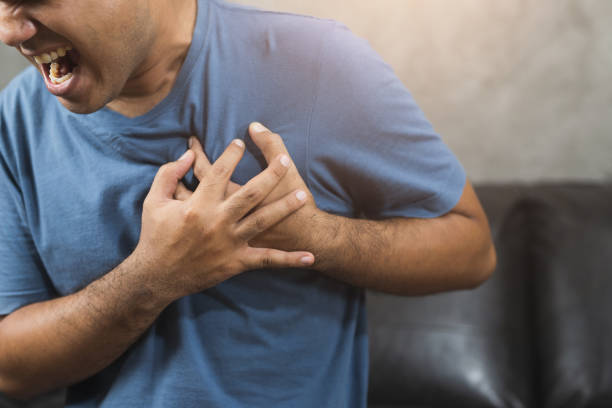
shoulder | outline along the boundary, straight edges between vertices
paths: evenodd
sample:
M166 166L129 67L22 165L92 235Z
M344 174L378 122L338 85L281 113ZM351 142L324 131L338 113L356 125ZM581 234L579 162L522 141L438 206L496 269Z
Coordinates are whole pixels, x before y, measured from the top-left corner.
M268 51L273 52L277 49L290 48L296 51L308 52L309 50L318 51L324 39L328 37L337 23L333 20L287 12L272 11L250 6L240 5L219 0L211 0L216 18L216 24L220 26L221 30L234 38L246 38L247 42L242 44L260 44L266 46Z
M33 67L29 67L16 76L0 94L0 154L8 164L14 168L19 160L30 141L30 136L34 130L43 126L49 107L54 105L53 97L46 89L38 71Z
M258 61L262 59L276 60L275 71L281 71L285 68L300 69L313 65L318 75L328 75L338 77L345 82L359 83L365 80L380 78L387 80L389 76L395 76L394 71L373 48L367 40L357 35L343 23L335 20L287 12L274 11L217 0L210 0L214 23L218 28L215 33L216 39L222 41L221 47L231 44L243 57L241 62L249 63L249 56Z
M282 78L293 78L293 86L299 84L313 88L325 77L334 79L327 82L335 88L353 87L365 80L387 79L394 71L383 61L366 40L356 35L343 23L333 20L292 13L264 10L255 7L239 5L218 0L211 0L211 23L215 28L209 32L209 42L217 61L221 61L225 66L237 67L233 71L256 73L265 79L267 70L274 72L269 74L276 83L280 83Z
M291 23L304 26L325 26L336 22L330 19L321 18L313 16L281 11L268 10L253 6L242 5L235 3L231 3L221 0L209 0L214 9L223 13L227 16L240 19L247 19L257 24L263 21L280 24L287 23Z
M52 96L46 89L43 81L38 71L33 67L28 67L13 79L8 85L0 94L0 121L9 123L2 123L3 133L7 132L6 127L15 128L19 128L24 126L29 122L39 122L42 118L46 107L53 103Z
M44 96L44 84L38 71L32 66L27 68L15 77L0 94L0 104L3 105L10 102L16 103L15 102L27 100L30 104L34 104Z

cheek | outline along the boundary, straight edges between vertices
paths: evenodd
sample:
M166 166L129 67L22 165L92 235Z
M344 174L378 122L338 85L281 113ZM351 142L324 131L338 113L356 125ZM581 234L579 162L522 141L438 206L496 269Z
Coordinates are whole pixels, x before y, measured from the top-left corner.
M105 52L107 61L113 66L107 68L109 71L122 70L131 70L144 60L150 49L153 43L154 34L152 27L155 25L149 19L145 11L129 8L121 14L104 26L104 39L99 45Z

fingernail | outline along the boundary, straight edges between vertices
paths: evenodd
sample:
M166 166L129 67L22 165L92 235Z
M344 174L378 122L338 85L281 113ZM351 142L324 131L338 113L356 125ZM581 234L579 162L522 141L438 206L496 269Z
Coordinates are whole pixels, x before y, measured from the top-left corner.
M235 139L233 142L233 143L242 148L242 147L246 146L245 145L243 141L239 139Z
M282 165L285 167L289 167L290 163L290 159L287 155L283 155L280 160Z
M264 132L268 130L268 129L264 127L261 123L257 122L254 122L252 126L252 127L254 131L259 133L260 132Z
M189 144L188 142L190 149L193 145L194 141L194 137L190 137L189 140Z
M306 199L307 195L304 191L300 190L296 193L296 196L298 200L303 201Z
M313 263L314 261L314 259L310 256L305 256L300 259L301 263L305 265L309 265Z

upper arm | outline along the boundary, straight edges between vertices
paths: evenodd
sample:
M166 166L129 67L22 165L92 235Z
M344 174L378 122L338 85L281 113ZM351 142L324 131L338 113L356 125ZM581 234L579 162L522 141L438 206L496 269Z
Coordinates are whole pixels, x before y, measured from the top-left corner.
M471 219L478 220L486 223L488 229L488 221L483 209L470 181L466 179L465 185L463 191L459 200L450 212L451 213L462 215Z
M22 192L15 172L11 170L10 160L4 160L6 156L2 154L2 146L0 146L0 206L0 219L2 219L2 226L0 230L0 315L7 315L19 308L32 303L49 299L53 297L53 289L47 278L44 266L38 252L29 226L25 203L27 201Z
M482 266L483 274L482 282L489 277L495 268L497 263L497 257L491 234L490 227L487 217L475 192L469 180L466 180L464 189L459 201L455 206L448 214L453 214L462 216L471 221L471 230L470 237L473 244L478 248L478 252L481 256L477 258Z
M357 37L341 24L327 38L322 55L317 97L312 113L310 131L308 179L312 186L318 185L323 206L325 210L348 206L356 216L368 219L380 219L396 217L433 218L450 212L461 195L466 176L463 168L456 157L437 134L412 96L390 67L365 41Z

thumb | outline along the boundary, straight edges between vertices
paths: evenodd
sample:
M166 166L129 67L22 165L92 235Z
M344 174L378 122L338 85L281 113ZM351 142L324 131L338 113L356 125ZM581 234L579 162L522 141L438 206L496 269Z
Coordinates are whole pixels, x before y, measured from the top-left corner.
M179 181L182 179L192 166L195 157L192 150L188 150L176 161L167 163L160 167L155 177L149 194L155 199L162 200L172 199L176 191Z

